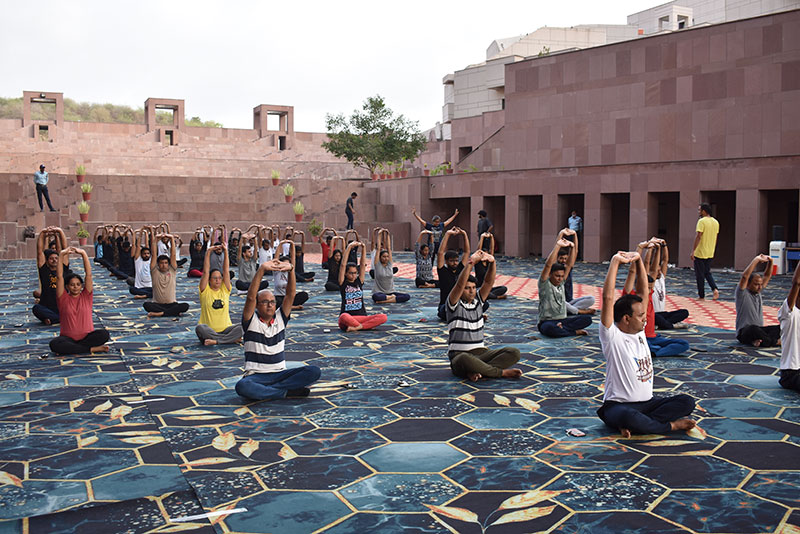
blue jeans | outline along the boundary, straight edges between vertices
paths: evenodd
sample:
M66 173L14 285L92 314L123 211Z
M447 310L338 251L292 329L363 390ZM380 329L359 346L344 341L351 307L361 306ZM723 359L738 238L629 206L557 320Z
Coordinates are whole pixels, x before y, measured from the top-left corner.
M646 338L651 351L656 357L673 356L683 353L689 349L689 344L687 341L680 339L669 338L658 335L653 338Z
M689 416L695 408L695 402L693 398L683 393L675 396L663 398L653 398L648 401L625 403L606 401L597 412L599 417L607 425L616 429L629 429L632 433L647 434L662 434L671 430L670 422Z
M296 390L306 387L319 379L321 372L319 368L311 365L307 365L273 373L255 373L244 377L238 381L235 387L236 393L243 397L256 400L267 400L285 398L288 390Z
M345 214L346 213L348 221L347 224L346 229L353 229L354 227L354 219L352 211L346 210Z
M572 336L576 335L576 330L584 329L592 324L592 316L588 315L576 315L570 316L563 319L541 321L538 325L538 329L544 336L556 338ZM561 322L561 326L557 325Z
M44 323L48 318L50 320L50 324L56 324L60 322L60 317L58 312L37 303L33 306L32 311L33 315L38 319Z

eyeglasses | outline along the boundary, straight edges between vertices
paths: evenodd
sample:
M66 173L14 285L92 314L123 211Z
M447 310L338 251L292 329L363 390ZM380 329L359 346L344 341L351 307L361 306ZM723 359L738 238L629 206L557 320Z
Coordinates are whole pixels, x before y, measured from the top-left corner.
M276 300L261 300L256 303L259 305L268 305L266 306L272 305L276 305Z

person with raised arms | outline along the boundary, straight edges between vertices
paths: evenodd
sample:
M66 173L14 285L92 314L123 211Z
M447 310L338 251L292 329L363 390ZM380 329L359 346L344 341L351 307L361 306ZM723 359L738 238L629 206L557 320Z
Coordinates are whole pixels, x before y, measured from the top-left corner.
M367 315L364 303L363 287L366 270L366 246L358 240L350 243L342 256L339 272L339 281L341 300L341 305L338 325L341 330L348 332L371 329L387 321L387 315L381 314ZM360 265L346 261L352 250L360 249Z
M218 344L235 344L242 338L243 332L241 325L233 325L229 311L229 301L231 290L229 264L226 244L223 243L206 248L202 275L199 285L199 296L201 308L201 317L195 331L201 343L207 346ZM210 253L218 251L224 253L223 265L221 270L210 270Z
M62 259L58 251L50 248L44 249L48 234L58 236L58 240L67 241L63 231L60 227L50 226L40 232L37 241L37 264L40 287L39 292L34 292L34 296L39 299L32 309L32 314L45 325L56 324L60 322L57 300L57 281L59 272L65 271L62 276L69 274L68 259Z
M780 324L781 346L780 375L779 384L784 388L800 392L800 262L795 270L788 296L783 302L778 312L778 317Z
M378 235L378 261L374 264L375 278L373 293L372 297L374 302L378 304L395 303L402 303L407 301L411 298L409 294L395 291L394 286L394 274L395 270L392 259L392 245L391 236L388 229L382 229Z
M632 433L649 434L660 434L677 430L689 430L697 424L687 417L694 411L695 401L686 394L658 398L653 396L653 366L649 347L644 335L648 298L646 271L639 252L620 252L612 257L603 288L601 318L599 337L602 351L606 361L606 373L603 404L597 412L599 417L606 425L619 430L623 438L629 438ZM623 295L615 301L615 289L618 270L621 264L632 264L636 274L636 294Z
M151 256L149 265L153 291L152 301L143 302L143 307L148 313L148 317L175 317L189 310L189 303L180 303L176 301L176 276L178 267L177 260L177 253L176 236L172 234L163 234L155 235L155 228L150 233L150 250L157 250L156 239L163 243L165 236L170 244L168 248L170 252L170 256L162 255L155 257Z
M446 303L449 295L456 282L459 275L468 262L470 255L470 245L468 236L466 231L457 227L453 227L444 234L437 256L437 272L439 280L440 298L437 311L437 315L442 321L446 321ZM459 261L459 253L455 250L448 250L447 247L450 239L457 235L461 235L464 241L462 258Z
M538 329L544 335L550 337L563 337L579 335L587 335L586 329L592 322L591 315L580 315L568 316L563 283L569 272L568 267L556 262L559 252L563 248L571 248L576 245L565 237L575 235L573 230L566 228L560 231L552 251L548 256L538 281L539 301L539 316Z
M772 277L773 261L771 257L762 253L754 258L742 274L734 292L736 316L735 325L738 342L755 347L768 348L781 344L780 325L764 326L762 292L767 286ZM760 263L766 264L762 274L753 272Z
M433 260L434 256L431 251L432 237L432 232L424 229L420 231L417 241L415 243L415 258L416 268L415 285L419 288L439 288L439 283L433 274Z
M452 216L442 223L440 216L438 215L434 215L429 223L418 215L415 207L412 207L411 212L425 230L429 231L432 237L433 243L433 250L432 257L437 256L446 227L453 223L459 213L458 209L455 210Z

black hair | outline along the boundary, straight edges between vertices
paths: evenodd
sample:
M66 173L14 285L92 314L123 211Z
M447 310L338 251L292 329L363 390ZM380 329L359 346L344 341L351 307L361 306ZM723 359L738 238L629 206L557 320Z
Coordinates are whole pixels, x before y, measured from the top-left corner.
M565 255L569 255L569 249L567 248L561 248L558 253L557 256Z
M287 255L280 255L279 257L279 261L286 262L290 261L290 257Z
M711 214L711 207L708 203L704 203L700 205L700 210L704 211L706 213L710 216Z
M332 236L330 235L329 234L326 238L326 243L330 243L332 239Z
M331 252L330 257L333 257L338 252L341 257L343 254L343 252L339 249L335 249L335 250Z
M652 276L648 275L647 274L647 279L649 284L652 284L656 281L655 280Z
M747 280L748 285L751 283L756 276L760 277L762 276L761 273L751 273L748 278L748 282Z
M131 243L127 240L124 240L121 245L123 249L127 249L131 247Z
M347 262L346 264L345 273L347 273L347 270L352 267L357 269L358 272L359 266L355 263L351 262Z
M358 196L357 192L352 192L351 195L351 197L356 197Z
M550 272L553 273L562 271L566 271L566 266L560 263L555 263L551 268Z
M429 244L425 243L421 243L419 248L420 250L420 251L425 248L430 248Z
M73 278L77 278L80 282L82 284L84 283L83 278L79 275L77 273L71 272L64 277L64 282L65 288Z
M163 260L170 261L170 257L162 254L157 257L157 263L162 261Z
M643 302L642 298L638 295L631 294L627 294L620 297L614 304L613 312L614 314L614 322L620 322L624 316L633 314L632 304L639 302Z
M58 253L56 250L48 248L49 249L44 250L43 254L45 258L46 262L48 260L51 255L58 255Z
M244 244L246 245L242 245L241 249L242 253L250 249L251 248L250 245Z
M142 252L146 251L150 252L150 248L145 246L144 246L140 248L140 253L144 253Z
M452 250L447 250L449 251L446 251L444 256L445 260L447 260L455 258L457 259L459 255L456 251Z
M209 273L209 279L213 276L214 272L219 272L221 275L221 270L216 268L212 269L211 269Z
M477 287L477 280L475 276L471 275L469 275L467 279L468 284L470 282L476 284Z

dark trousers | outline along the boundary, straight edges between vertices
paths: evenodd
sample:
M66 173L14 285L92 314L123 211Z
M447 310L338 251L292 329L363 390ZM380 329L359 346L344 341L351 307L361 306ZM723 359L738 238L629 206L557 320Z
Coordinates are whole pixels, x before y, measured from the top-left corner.
M176 302L170 303L159 303L148 301L143 303L144 309L149 313L157 313L162 312L164 316L177 316L189 310L189 303L180 303Z
M784 388L791 389L795 391L800 392L800 370L790 369L781 369L780 372L779 384Z
M749 325L740 329L737 333L737 340L741 343L747 345L752 345L755 340L761 340L760 347L766 348L776 346L780 337L780 325L765 326Z
M588 315L577 315L573 316L569 316L563 319L542 321L538 324L538 328L541 333L546 336L555 338L572 336L576 335L576 331L580 329L584 329L591 325L592 321L592 316ZM561 326L558 326L560 322Z
M152 287L137 288L134 286L129 287L129 293L136 296L145 296L152 299L153 293Z
M307 365L273 373L255 373L244 377L236 383L235 388L237 394L248 399L261 400L269 400L283 398L291 391L306 387L319 379L321 372L317 366Z
M235 288L241 291L246 291L250 289L251 282L246 282L242 280L238 279L235 282ZM261 280L259 287L259 291L268 288L269 284L268 280Z
M326 291L333 291L338 292L340 291L340 287L337 283L330 281L326 281L325 286L324 286Z
M389 295L395 295L395 303L401 303L406 302L411 299L409 294L397 292L389 293L373 292L372 298L374 302L381 302L386 301Z
M81 340L76 341L67 336L59 336L51 340L49 344L50 350L55 353L60 355L71 354L86 354L91 352L91 348L101 346L109 340L109 334L107 330L103 329L98 329L93 331Z
M352 211L346 210L346 213L348 221L347 224L346 229L353 229L354 227L354 219Z
M466 352L460 352L453 355L450 359L450 365L452 373L456 376L467 379L468 375L477 373L485 377L498 378L502 376L502 371L510 367L518 362L520 358L520 353L519 349L512 347L505 347L491 350L485 347Z
M674 356L683 353L689 349L689 344L686 340L671 338L658 335L652 338L647 338L647 342L652 355L657 357Z
M44 211L42 197L43 195L49 208L51 211L55 211L51 203L51 202L47 185L36 184L36 191L40 210Z
M33 315L43 323L47 320L49 320L51 324L56 324L60 322L60 317L58 312L37 303L33 306L32 311Z
M694 267L697 285L698 295L701 299L705 297L705 289L704 280L708 281L709 285L712 290L718 290L718 288L711 273L711 262L713 258L707 258L703 259L695 257L694 262Z
M688 318L689 314L688 310L684 309L680 309L672 311L655 312L655 324L657 328L661 330L674 329L674 325Z
M425 284L433 284L437 289L439 286L439 282L435 279L426 281L419 277L415 277L415 283L416 287L420 287L424 285Z
M496 299L501 296L505 295L507 292L507 286L493 286L491 290L487 299Z
M303 305L309 298L309 294L304 291L295 292L295 296L293 302L293 306ZM276 309L281 307L284 300L284 296L279 296L275 295L276 303Z
M607 425L616 429L626 429L639 434L662 434L671 430L670 422L687 417L691 414L695 406L694 398L684 394L680 394L675 396L663 398L653 398L648 401L625 403L606 401L597 412L601 420Z

